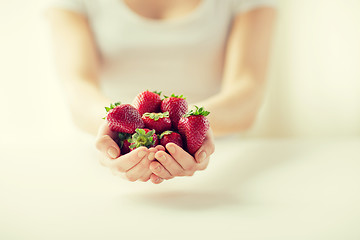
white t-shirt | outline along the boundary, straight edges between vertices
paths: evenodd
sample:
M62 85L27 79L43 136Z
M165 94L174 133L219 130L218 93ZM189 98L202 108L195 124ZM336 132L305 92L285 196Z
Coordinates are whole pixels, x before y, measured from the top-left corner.
M189 102L194 102L202 100L218 92L222 78L223 64L226 41L232 21L235 15L262 6L275 6L275 0L203 0L193 11L182 17L171 20L152 20L141 16L134 12L121 0L51 0L51 6L68 9L85 15L89 20L103 61L101 68L101 86L105 94L114 100L130 103L140 90L157 90L169 95L173 93L186 96Z

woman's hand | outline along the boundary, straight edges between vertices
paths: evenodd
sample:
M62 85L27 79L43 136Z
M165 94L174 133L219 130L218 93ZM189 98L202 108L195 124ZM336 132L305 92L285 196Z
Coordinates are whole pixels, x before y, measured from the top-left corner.
M169 179L173 178L177 176L191 176L197 171L206 169L208 165L211 154L213 154L215 150L214 140L211 128L207 134L207 135L203 144L200 148L195 154L195 158L188 153L177 145L173 143L167 143L166 148L169 154L165 152L165 148L158 147L158 150L155 154L155 159L158 161L154 161L150 164L150 168L153 173L150 178L152 182L160 181L157 179Z
M131 181L135 181L139 180L145 182L149 180L152 172L149 168L150 163L155 159L155 155L158 151L164 149L160 147L147 149L146 147L141 147L132 151L128 154L122 155L119 147L115 141L117 137L117 133L110 130L106 122L100 127L96 140L96 147L100 152L100 156L99 160L102 165L109 168L113 175L117 175L124 176L127 180ZM158 184L164 180L160 178L156 178L152 183Z

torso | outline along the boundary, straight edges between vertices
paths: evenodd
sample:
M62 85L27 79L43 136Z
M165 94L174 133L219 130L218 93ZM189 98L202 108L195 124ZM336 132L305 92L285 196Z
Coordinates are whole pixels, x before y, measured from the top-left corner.
M173 93L186 95L188 102L199 102L219 92L221 84L225 49L228 32L231 25L232 15L231 0L96 0L88 0L86 6L87 13L101 57L100 76L100 84L104 93L110 98L124 102L130 103L140 89L159 90L168 95Z
M124 2L133 12L145 18L153 19L158 20L166 20L180 18L188 14L194 10L200 5L203 0L118 0Z

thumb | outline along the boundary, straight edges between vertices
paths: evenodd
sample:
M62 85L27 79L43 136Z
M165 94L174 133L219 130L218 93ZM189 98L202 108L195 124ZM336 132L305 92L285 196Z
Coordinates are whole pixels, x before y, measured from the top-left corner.
M208 131L205 139L202 145L199 149L195 154L195 159L197 163L201 163L202 162L212 154L214 153L215 149L214 139L213 134L211 129L208 130L210 131Z
M112 159L114 159L120 156L120 149L116 142L111 138L107 134L96 139L96 148L102 153Z
M114 140L115 136L116 138L116 133L110 130L106 122L100 127L98 134L96 138L96 144L95 142L96 147L100 152L106 156L107 156L112 159L114 159L120 156L120 149L118 145Z

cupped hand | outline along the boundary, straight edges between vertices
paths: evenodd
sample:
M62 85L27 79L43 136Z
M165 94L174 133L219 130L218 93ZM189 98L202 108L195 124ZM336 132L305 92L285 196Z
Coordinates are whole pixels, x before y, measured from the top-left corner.
M158 148L158 150L155 154L155 159L158 161L154 161L150 164L150 168L153 173L150 177L151 181L155 183L159 179L169 179L173 178L177 176L191 176L197 171L206 169L208 165L210 157L215 151L214 139L213 134L210 128L205 138L204 142L200 148L195 154L194 157L177 145L173 143L169 143L165 146L168 153L165 152L165 148Z
M118 175L124 177L130 181L135 181L139 180L145 182L149 180L152 173L153 172L149 169L151 161L155 160L155 155L159 150L163 150L160 147L152 148L141 147L136 149L125 155L121 155L120 149L118 145L115 141L117 137L117 132L111 131L108 126L106 122L100 127L96 140L96 148L100 151L100 156L99 160L100 164L104 166L109 168L113 175ZM151 182L158 184L164 180L158 177Z

